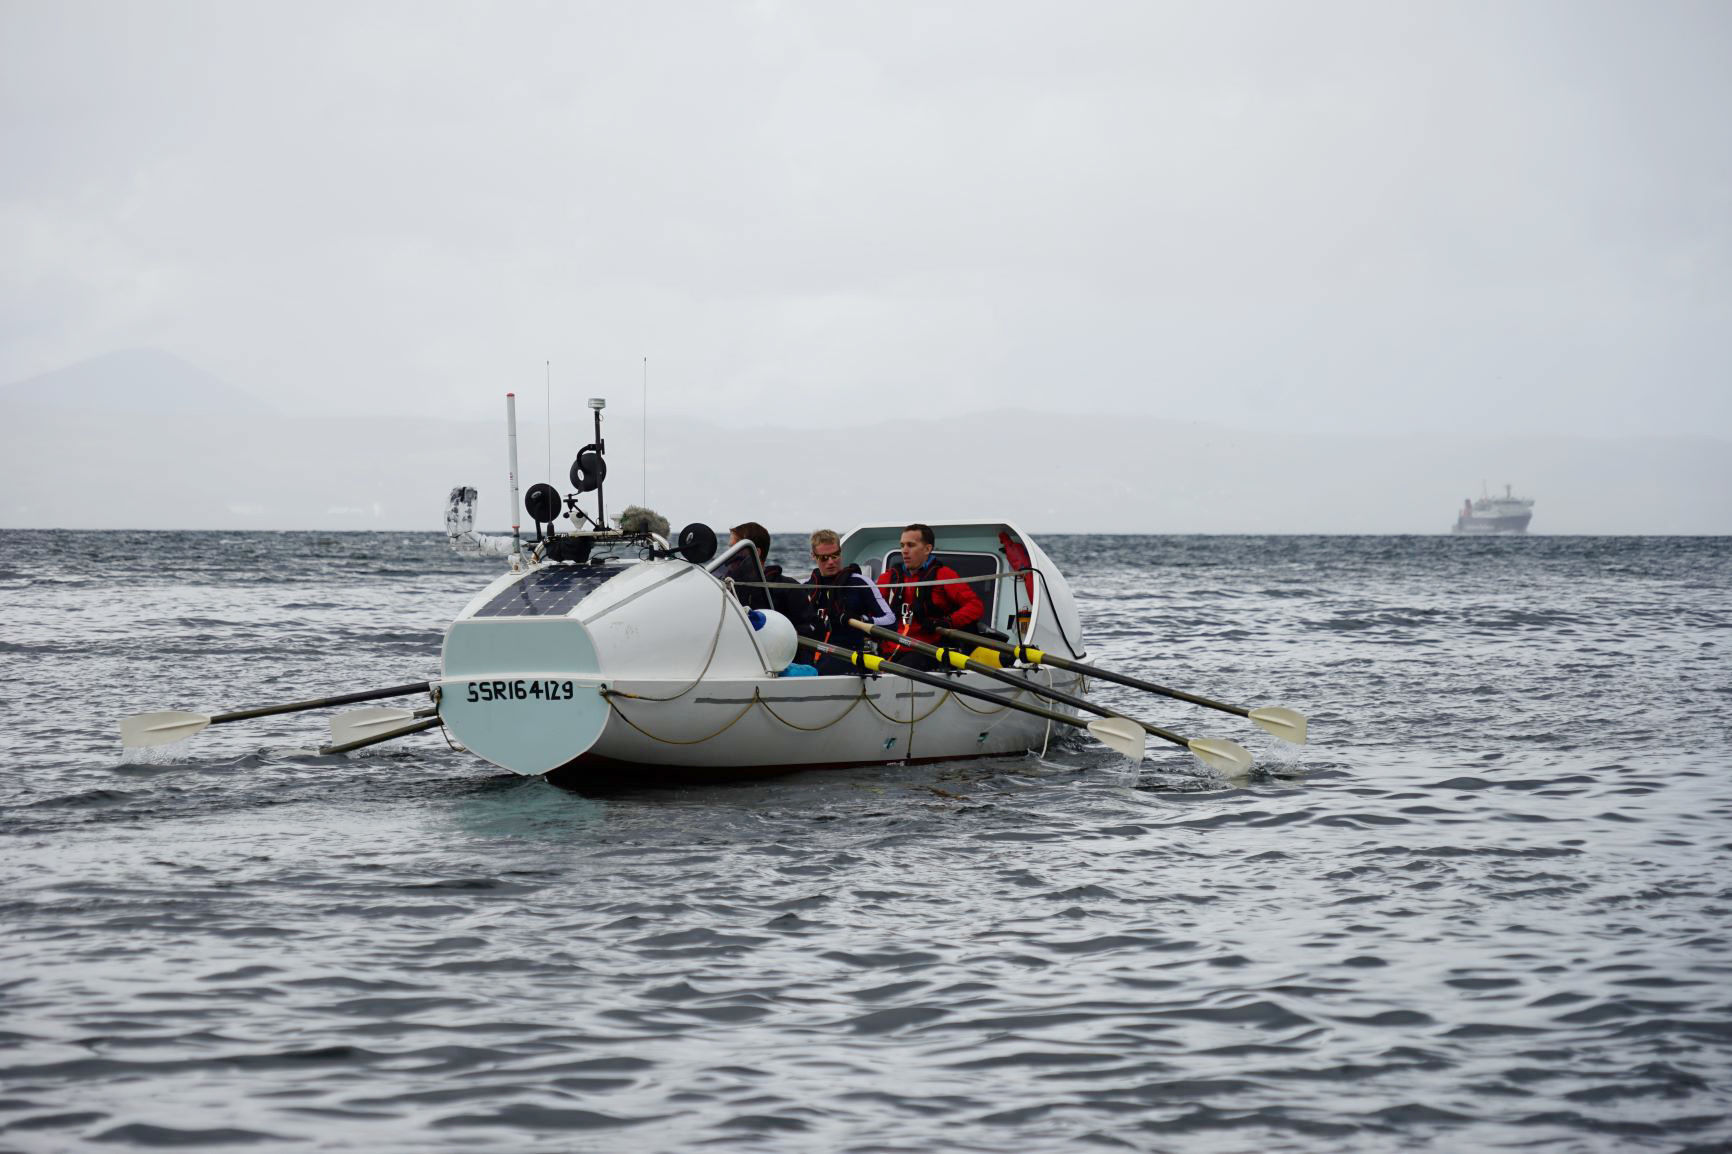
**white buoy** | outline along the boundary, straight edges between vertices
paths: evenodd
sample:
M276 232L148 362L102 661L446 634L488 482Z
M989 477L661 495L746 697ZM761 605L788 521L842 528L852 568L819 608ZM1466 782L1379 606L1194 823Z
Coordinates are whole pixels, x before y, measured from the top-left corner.
M769 672L782 673L796 656L799 644L797 629L789 619L781 613L773 610L751 610L748 618L754 630L756 642Z

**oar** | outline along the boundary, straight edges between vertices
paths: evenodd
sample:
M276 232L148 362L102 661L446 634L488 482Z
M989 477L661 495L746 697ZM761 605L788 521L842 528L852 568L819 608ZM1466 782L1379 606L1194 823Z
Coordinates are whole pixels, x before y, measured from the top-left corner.
M1012 655L1028 664L1045 664L1244 717L1281 739L1296 744L1304 744L1307 739L1307 720L1300 712L1281 707L1264 707L1249 709L1172 689L1070 659L1056 656L1027 645L1013 645L950 628L941 628L940 632L950 637Z
M192 712L168 711L135 715L122 718L119 724L124 748L137 748L168 744L190 737L210 725L407 695L429 691L431 683L423 681L384 689L365 691L291 703L247 709L212 715Z
M437 727L443 723L439 717L433 716L383 731L355 737L345 742L336 742L318 749L320 756L345 753ZM425 711L418 711L411 717L417 717Z
M1241 746L1228 740L1203 738L1193 740L1145 721L1116 712L1088 699L1035 683L1024 677L1004 671L957 650L939 647L860 620L850 619L847 624L863 632L927 654L958 669L972 670L993 679L1031 691L1037 695L1109 718L1120 718L1137 725L1150 734L1186 748L1206 764L1230 776L1238 776L1248 772L1253 762L1252 755Z
M432 705L417 710L383 707L369 707L338 714L330 719L330 746L342 745L392 729L410 721L434 716L437 711Z
M964 696L975 698L1069 725L1085 729L1104 744L1138 764L1143 760L1145 737L1141 727L1125 719L1113 717L1088 721L1058 711L1035 705L1010 701L996 694L956 684L951 678L916 670L869 655L803 636L800 643L843 659L872 673L888 673Z

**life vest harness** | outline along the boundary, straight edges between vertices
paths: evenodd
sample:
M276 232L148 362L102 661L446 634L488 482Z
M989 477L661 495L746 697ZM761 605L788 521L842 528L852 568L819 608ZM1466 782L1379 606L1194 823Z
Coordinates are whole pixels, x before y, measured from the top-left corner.
M904 562L898 560L891 563L889 570L892 579L889 601L893 613L905 632L917 615L928 619L937 615L934 610L934 594L938 583L927 581L913 585L905 584L930 571L936 572L939 564L935 558L930 558L918 571L911 573Z
M866 588L852 579L863 575L860 565L851 563L833 579L826 579L819 570L814 569L809 583L805 588L809 589L814 616L822 631L821 640L827 642L847 628L845 621L847 613L847 594L851 587Z

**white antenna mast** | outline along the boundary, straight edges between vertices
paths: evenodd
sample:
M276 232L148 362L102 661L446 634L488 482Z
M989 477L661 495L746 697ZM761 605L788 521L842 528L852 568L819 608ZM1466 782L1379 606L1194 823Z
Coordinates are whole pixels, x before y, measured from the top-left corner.
M643 359L642 410L642 465L641 469L642 491L642 506L648 510L647 492L647 354Z
M508 429L509 457L510 497L512 510L513 556L521 559L522 551L520 530L521 520L519 496L518 469L517 436L514 392L508 392L506 396Z
M550 360L545 362L546 374L547 436L547 478L551 482L554 475L551 466L551 375Z

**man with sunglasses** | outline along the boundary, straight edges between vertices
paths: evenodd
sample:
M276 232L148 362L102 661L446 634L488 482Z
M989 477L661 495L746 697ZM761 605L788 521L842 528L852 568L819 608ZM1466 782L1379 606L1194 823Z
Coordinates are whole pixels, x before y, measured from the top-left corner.
M851 617L882 626L889 626L895 619L879 588L864 576L857 564L842 566L840 536L832 530L822 529L811 534L811 551L816 567L807 583L811 605L809 620L812 636L838 646L860 651L866 641L865 635L846 624ZM820 675L854 674L859 672L850 662L829 654L803 649L797 660L816 667Z

